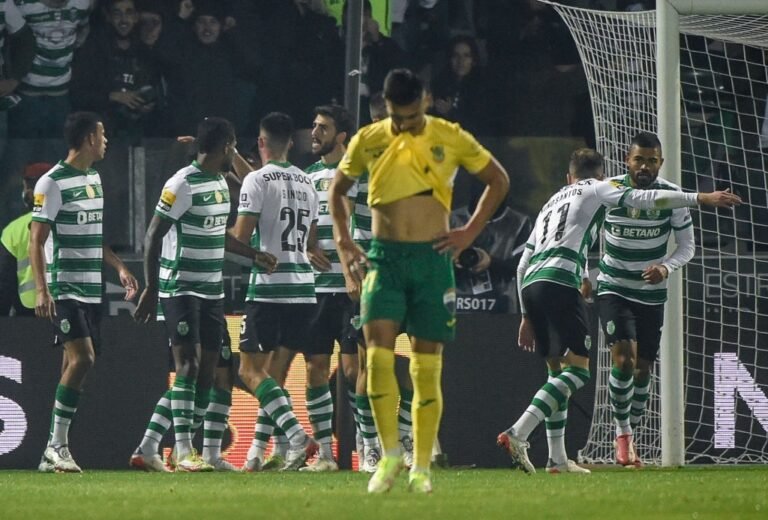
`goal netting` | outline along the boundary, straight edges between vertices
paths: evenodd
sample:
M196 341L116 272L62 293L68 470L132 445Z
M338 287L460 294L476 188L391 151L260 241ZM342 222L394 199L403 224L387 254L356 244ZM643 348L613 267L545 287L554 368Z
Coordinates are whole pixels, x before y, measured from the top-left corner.
M735 210L693 210L697 250L694 258L684 270L682 327L684 338L685 463L768 463L768 253L768 112L766 108L768 61L768 15L680 15L681 138L682 165L681 182L684 189L698 191L729 188L741 195L746 204ZM566 22L576 42L589 83L598 149L607 158L606 175L625 174L624 156L633 135L640 130L658 132L657 111L656 12L603 12L551 4ZM598 348L597 390L591 429L586 446L579 453L580 462L613 463L615 434L607 385L612 360L602 340ZM660 384L656 363L648 409L634 437L641 458L648 463L661 463Z

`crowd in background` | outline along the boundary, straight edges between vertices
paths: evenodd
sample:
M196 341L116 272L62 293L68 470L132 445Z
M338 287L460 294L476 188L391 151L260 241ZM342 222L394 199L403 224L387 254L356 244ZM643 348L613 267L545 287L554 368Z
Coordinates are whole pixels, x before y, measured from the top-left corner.
M37 40L30 43L6 15L6 78L16 78L15 85L0 83L0 94L9 106L7 136L14 138L59 138L62 122L69 110L92 110L103 114L111 138L169 137L193 133L196 122L206 115L218 115L234 121L239 135L256 135L259 118L272 110L285 111L298 122L310 121L313 106L343 99L346 10L345 0L39 0L32 2L4 0L4 4L14 3ZM566 27L552 8L535 0L400 0L364 1L361 83L361 104L381 89L386 72L400 66L410 67L432 86L435 114L456 121L477 135L579 136L591 142L592 124L586 83L576 50ZM634 9L644 3L624 0L607 7ZM583 0L576 4L601 8L605 2Z

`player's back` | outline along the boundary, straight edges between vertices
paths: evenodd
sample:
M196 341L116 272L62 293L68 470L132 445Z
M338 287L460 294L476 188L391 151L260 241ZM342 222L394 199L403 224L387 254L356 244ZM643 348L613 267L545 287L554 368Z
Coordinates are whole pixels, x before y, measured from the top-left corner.
M250 301L266 301L286 303L315 303L314 276L306 251L307 242L312 223L317 220L318 197L310 178L298 168L287 163L270 162L259 170L249 173L244 181L241 193L240 213L253 213L259 216L258 226L251 240L251 244L276 256L278 261L277 269L271 274L266 274L256 266L252 269L247 298ZM249 208L243 211L244 203Z
M533 251L523 282L523 287L536 281L545 280L573 287L579 286L588 251L595 239L602 223L606 209L595 190L598 179L586 179L563 187L549 199L540 212L526 246Z

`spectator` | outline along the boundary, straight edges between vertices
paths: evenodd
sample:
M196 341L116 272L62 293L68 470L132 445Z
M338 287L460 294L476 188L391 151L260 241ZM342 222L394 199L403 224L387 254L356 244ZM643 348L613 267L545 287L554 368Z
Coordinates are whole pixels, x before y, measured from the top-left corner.
M26 24L18 9L12 0L0 0L0 111L8 110L18 104L19 98L15 93L20 81L30 70L35 53L35 45L34 36L31 30ZM6 31L8 35L8 41L11 58L10 63L13 67L7 67L3 58L6 46L5 37ZM0 137L5 137L5 132L1 132Z
M180 42L173 37L175 29L169 33L165 31L169 24L165 24L154 49L166 74L170 120L171 135L190 135L195 133L199 121L211 115L232 120L236 114L235 66L236 53L222 33L226 11L220 2L213 0L198 0L192 16L194 33L185 35Z
M74 50L82 44L87 35L91 0L41 0L17 4L21 14L34 33L36 42L36 52L30 72L23 77L17 91L21 99L19 104L9 115L9 133L15 137L24 138L60 138L63 131L63 123L70 111L69 94L69 85L71 77L71 67Z
M452 39L449 45L449 65L432 80L432 91L434 102L433 113L448 120L460 123L463 128L476 135L489 135L494 127L488 105L492 97L488 89L489 82L479 63L479 52L476 40L468 36L457 36Z
M103 6L106 22L105 26L93 31L88 40L75 56L72 86L72 102L76 110L86 110L101 113L105 120L106 127L111 129L113 136L140 139L146 132L150 135L162 135L158 128L164 118L158 117L161 91L160 78L147 47L140 42L138 29L139 15L133 0L106 0Z
M4 228L0 237L0 316L14 315L19 316L35 316L35 286L29 261L28 251L32 213L34 188L38 179L54 166L47 163L34 163L26 165L22 171L23 181L22 197L26 208L26 213L10 223Z

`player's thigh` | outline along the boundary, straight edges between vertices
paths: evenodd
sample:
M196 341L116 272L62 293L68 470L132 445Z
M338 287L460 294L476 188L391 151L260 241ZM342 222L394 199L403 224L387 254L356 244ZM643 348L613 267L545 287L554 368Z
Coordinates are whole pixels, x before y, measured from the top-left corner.
M533 329L534 339L536 352L542 357L546 358L550 357L551 338L550 337L550 316L546 300L544 282L539 282L528 285L522 289L522 298L526 311L526 315ZM558 352L553 352L551 356L556 356Z
M598 310L600 322L605 336L606 345L610 346L620 341L637 341L637 318L635 314L635 310L632 302L624 298L614 294L602 294L597 297Z
M386 247L376 243L368 254L371 266L363 282L360 304L360 321L363 325L376 320L387 320L400 323L404 320L406 312L406 287L404 281L407 271L407 262L397 255L396 247Z
M311 342L311 333L310 329L307 325L311 321L315 308L316 304L304 303L280 303L278 307L279 331L279 345L294 351L303 352Z
M317 293L317 304L313 306L313 310L309 325L309 332L306 343L301 350L306 355L329 354L333 352L335 341L342 338L342 332L345 327L344 320L346 316L342 313L343 309L339 297L348 298L344 293Z
M266 354L272 352L279 346L280 335L279 308L277 303L250 301L245 303L245 311L241 320L240 335L240 352Z
M647 305L636 303L637 327L637 356L652 365L657 358L660 347L660 342L664 318L664 305Z
M55 335L54 344L64 346L77 340L87 339L94 356L100 354L100 331L101 315L100 306L96 304L89 304L73 300L59 300L55 302L56 314L53 318L54 331Z
M437 345L454 340L455 335L456 315L456 292L453 266L449 255L438 253L430 248L412 257L408 284L406 322L406 331L410 337L418 338L420 346L427 350L438 349Z
M166 330L172 346L181 346L185 349L191 349L200 344L200 299L194 296L186 295L167 298L162 298L161 302L165 319Z
M210 351L218 354L222 347L226 322L223 309L223 299L215 300L200 300L200 340L201 348L205 351Z
M553 343L557 345L560 356L573 355L587 359L592 345L592 338L590 332L590 326L589 311L586 304L578 289L560 286L552 296L555 298L556 306L551 322Z

